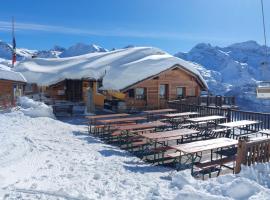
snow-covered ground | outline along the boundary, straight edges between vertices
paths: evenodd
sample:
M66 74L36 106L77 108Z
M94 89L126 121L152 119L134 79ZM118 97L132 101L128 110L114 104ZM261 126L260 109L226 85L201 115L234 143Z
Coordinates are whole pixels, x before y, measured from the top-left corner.
M227 175L205 181L197 180L191 177L189 170L176 173L170 177L171 169L149 165L128 153L116 147L105 144L99 140L87 134L87 129L85 125L74 125L62 122L49 117L38 117L36 110L28 111L32 114L28 116L19 110L8 113L0 113L0 199L116 199L198 199L202 200L217 199L270 199L270 164L259 164L252 168L244 168L240 175ZM37 107L41 105L30 102L27 106ZM50 108L46 109L42 104L44 110L49 113Z

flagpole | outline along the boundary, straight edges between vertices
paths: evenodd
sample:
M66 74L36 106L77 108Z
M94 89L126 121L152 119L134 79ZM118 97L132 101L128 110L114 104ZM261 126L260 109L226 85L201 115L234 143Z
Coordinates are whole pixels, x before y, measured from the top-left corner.
M13 69L16 59L16 53L15 38L15 33L14 28L15 30L14 25L14 16L12 16L12 67Z

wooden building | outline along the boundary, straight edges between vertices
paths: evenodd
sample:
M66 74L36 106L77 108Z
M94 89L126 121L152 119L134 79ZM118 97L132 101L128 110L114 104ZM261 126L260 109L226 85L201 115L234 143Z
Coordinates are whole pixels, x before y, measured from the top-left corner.
M207 86L201 78L197 75L187 69L184 68L179 65L175 65L170 68L157 74L153 74L153 75L149 77L131 85L121 90L125 95L125 100L127 108L144 109L164 108L167 107L167 102L171 100L182 99L186 97L199 96L202 90L207 90Z
M85 102L89 101L89 90L94 104L101 107L104 105L104 100L106 100L106 108L118 107L130 109L142 109L161 108L166 107L167 101L182 98L189 96L198 96L202 90L207 90L207 85L196 68L196 64L174 57L159 49L152 47L134 47L113 51L96 54L88 54L78 57L71 57L67 59L51 59L42 61L37 59L20 63L23 73L29 77L29 81L38 83L38 85L48 86L47 94L54 100L62 100L72 102ZM33 70L33 63L43 70ZM66 77L66 80L56 81L62 77ZM50 85L51 82L55 83Z
M16 97L21 96L24 94L24 89L26 82L26 80L21 73L15 72L8 69L6 69L0 68L0 106L2 107L6 107L14 105L16 100Z
M47 87L46 92L51 99L55 101L81 102L87 104L87 98L91 98L91 100L94 104L94 106L101 107L103 107L105 98L102 94L98 93L98 89L101 85L103 81L92 79L67 79L60 81ZM88 96L91 95L91 97Z

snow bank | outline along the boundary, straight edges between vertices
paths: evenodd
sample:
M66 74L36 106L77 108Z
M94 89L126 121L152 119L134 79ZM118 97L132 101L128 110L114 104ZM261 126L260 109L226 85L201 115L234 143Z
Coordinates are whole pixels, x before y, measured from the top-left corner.
M51 107L47 105L42 102L35 101L27 97L20 97L18 102L20 107L20 111L24 113L26 116L35 117L44 117L55 118L52 107Z
M4 65L0 64L0 81L1 79L6 80L11 80L15 81L26 82L26 80L22 74L18 72L16 72L12 70L8 67Z
M239 175L234 175L230 174L222 176L205 181L197 180L193 179L191 175L189 170L179 173L172 178L172 187L176 187L182 190L178 193L178 197L186 197L185 199L222 199L234 199L238 200L255 199L270 199L270 163L260 163L251 167L243 166L241 171Z
M43 85L49 85L58 81L68 78L72 79L91 78L97 79L103 76L103 89L109 89L120 90L135 83L151 76L155 75L176 65L180 66L180 67L193 73L207 86L200 74L195 68L195 64L182 60L156 48L148 47L135 47L133 48L123 49L107 52L91 53L79 56L63 58L54 58L50 59L38 58L25 60L16 65L16 71L23 73L29 82L34 82Z

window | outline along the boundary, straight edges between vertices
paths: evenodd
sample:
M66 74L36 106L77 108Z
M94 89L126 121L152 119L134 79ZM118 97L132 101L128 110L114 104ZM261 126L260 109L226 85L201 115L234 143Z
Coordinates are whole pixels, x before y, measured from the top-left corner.
M196 92L195 88L189 88L189 95L187 96L195 96L195 92L196 94L195 90Z
M176 90L176 94L178 99L180 99L184 98L184 94L185 88L183 87L177 87Z
M135 89L132 89L128 90L128 95L130 98L134 98L135 97L134 90Z
M145 99L146 97L146 95L145 88L137 88L136 87L135 92L136 99Z
M167 99L168 97L168 84L161 84L159 88L159 92L160 98Z

